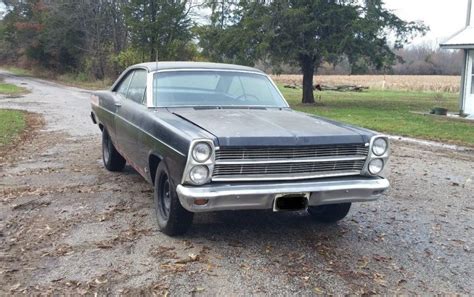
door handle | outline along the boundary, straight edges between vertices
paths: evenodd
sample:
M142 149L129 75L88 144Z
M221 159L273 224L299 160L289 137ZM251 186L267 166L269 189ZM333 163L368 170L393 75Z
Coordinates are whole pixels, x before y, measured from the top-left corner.
M120 107L123 105L119 102L115 102L114 104L116 107Z

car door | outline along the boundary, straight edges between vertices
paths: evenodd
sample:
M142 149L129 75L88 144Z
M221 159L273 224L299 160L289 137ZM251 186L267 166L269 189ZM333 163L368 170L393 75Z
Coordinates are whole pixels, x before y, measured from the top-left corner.
M109 136L111 137L115 147L122 153L121 137L121 133L117 133L116 129L117 115L126 97L129 85L131 80L133 76L133 72L129 72L125 74L117 85L112 91L112 96L113 100L109 100L104 102L105 108L110 112L107 115L107 119L104 124L107 128Z
M137 166L138 154L138 136L141 132L141 129L143 114L146 110L145 102L147 70L137 69L131 73L131 79L125 95L121 94L120 108L119 106L116 113L115 127L116 129L121 152L130 164L136 169L142 173L139 166Z

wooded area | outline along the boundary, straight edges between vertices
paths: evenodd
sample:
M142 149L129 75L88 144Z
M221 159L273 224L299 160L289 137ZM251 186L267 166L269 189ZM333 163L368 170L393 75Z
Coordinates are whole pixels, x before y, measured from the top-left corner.
M0 0L4 5L0 26L0 63L17 65L28 68L39 67L59 73L73 72L87 79L115 78L127 66L144 61L167 60L196 60L234 63L261 67L273 73L281 73L287 69L295 69L303 74L303 103L313 103L313 75L320 71L325 73L342 69L349 73L392 73L443 74L444 69L458 59L458 53L448 52L441 54L428 50L424 52L417 49L402 50L403 45L418 34L423 34L428 29L421 23L403 21L385 8L382 0L292 0L255 1L243 0L98 0ZM449 74L456 74L452 66Z

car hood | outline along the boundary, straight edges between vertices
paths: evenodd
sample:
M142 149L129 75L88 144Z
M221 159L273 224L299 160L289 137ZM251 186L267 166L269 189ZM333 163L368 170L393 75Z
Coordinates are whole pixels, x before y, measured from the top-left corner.
M173 114L203 129L212 134L217 138L219 146L283 146L306 145L318 145L367 143L369 138L367 131L288 109L249 109L224 108L220 109L212 108L174 108L168 110Z

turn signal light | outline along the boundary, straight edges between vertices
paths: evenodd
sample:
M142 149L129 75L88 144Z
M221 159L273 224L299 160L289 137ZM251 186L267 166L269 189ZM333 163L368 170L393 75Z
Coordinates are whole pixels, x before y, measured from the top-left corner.
M207 199L195 199L194 202L194 204L200 206L205 205L207 204L209 200Z

